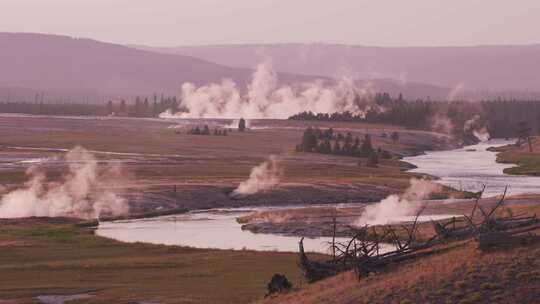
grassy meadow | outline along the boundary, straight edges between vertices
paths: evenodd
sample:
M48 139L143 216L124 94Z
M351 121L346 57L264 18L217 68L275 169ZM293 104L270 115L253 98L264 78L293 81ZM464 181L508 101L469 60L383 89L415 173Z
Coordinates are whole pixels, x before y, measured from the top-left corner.
M91 229L78 227L73 220L34 218L17 220L1 220L0 228L0 300L18 299L16 303L33 303L33 297L48 294L76 294L88 292L94 296L76 303L133 303L145 301L155 301L161 303L245 303L262 298L266 291L266 284L274 273L284 273L295 285L302 284L301 274L296 264L297 255L288 253L191 249L182 247L153 245L139 243L127 244L95 236Z

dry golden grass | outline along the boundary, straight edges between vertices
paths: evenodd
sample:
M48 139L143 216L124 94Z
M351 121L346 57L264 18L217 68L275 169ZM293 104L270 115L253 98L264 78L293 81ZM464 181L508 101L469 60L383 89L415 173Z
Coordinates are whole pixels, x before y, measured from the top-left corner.
M398 152L415 151L434 142L440 142L441 135L428 132L401 129L396 127L370 124L269 120L262 122L272 128L249 130L243 133L233 131L227 136L201 136L185 134L192 127L170 128L174 123L161 120L143 119L86 119L39 117L0 117L0 145L4 147L0 152L4 157L59 157L64 153L57 151L42 151L5 148L15 146L66 149L79 145L94 151L108 151L120 153L139 153L143 155L121 154L95 154L101 160L124 160L124 170L132 177L126 187L128 192L135 188L145 190L152 186L162 187L161 191L170 190L172 185L181 185L183 191L196 193L201 185L214 187L214 196L220 200L224 188L234 187L249 176L251 169L265 160L270 154L278 155L284 173L274 199L271 195L263 199L274 202L280 195L288 197L287 201L300 200L308 202L316 201L322 192L345 202L351 197L360 201L370 201L380 199L391 193L399 193L408 186L408 180L414 175L404 171L404 164L395 160L383 160L377 168L359 166L359 158L294 152L295 147L301 140L304 129L310 125L333 128L341 133L350 132L359 136L366 132L387 132L398 129L404 141L396 144L387 138L373 136L374 145L392 149ZM0 181L15 188L27 179L24 172L26 167L7 167L2 168ZM53 178L60 176L62 167L47 167L47 174ZM342 191L348 184L355 187L354 192ZM319 190L310 196L311 189Z
M388 267L383 271L359 281L351 271L307 286L297 291L262 301L264 303L463 303L535 303L540 295L540 236L531 235L507 247L496 248L489 252L480 252L473 240L457 242L441 246L442 252L416 260ZM508 206L513 212L533 214L540 210L540 204ZM428 224L422 224L419 230L427 236L434 233Z

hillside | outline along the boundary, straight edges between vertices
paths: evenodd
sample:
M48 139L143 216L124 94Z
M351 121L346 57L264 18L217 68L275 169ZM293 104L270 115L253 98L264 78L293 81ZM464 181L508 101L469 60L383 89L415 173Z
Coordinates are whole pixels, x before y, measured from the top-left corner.
M124 46L90 40L51 35L12 33L0 33L0 65L2 69L0 76L0 100L8 99L9 94L12 101L17 101L17 97L23 96L28 101L34 101L35 93L45 91L45 99L68 99L77 98L86 101L102 101L104 96L164 93L173 94L178 92L183 82L192 82L199 85L210 82L217 82L224 78L231 78L240 85L245 85L251 77L252 69L230 68L188 56L155 53L129 48ZM313 78L283 74L279 76L282 82L306 81Z
M540 246L538 232L532 231L517 237L510 238L489 249L480 250L477 242L473 239L447 242L442 244L438 251L433 254L428 254L416 259L391 264L366 277L358 278L354 272L345 272L311 284L304 285L290 292L265 299L262 303L326 303L393 303L400 304L423 303L457 303L461 304L484 303L536 303L539 295L540 277L538 258L540 257ZM512 212L529 215L537 214L540 208L533 203L539 198L534 196L515 197L514 203L509 203L505 206ZM427 231L433 231L429 223Z
M282 44L256 45L227 45L157 48L144 48L155 51L193 56L220 64L238 67L251 67L259 60L262 54L273 58L276 69L281 72L291 72L312 75L334 76L351 72L359 79L396 79L403 83L416 82L429 84L437 86L480 90L485 95L487 90L508 94L515 94L519 91L538 91L540 76L537 72L540 68L540 45L510 46L433 47L372 47L352 45L312 44ZM524 96L532 93L520 92Z

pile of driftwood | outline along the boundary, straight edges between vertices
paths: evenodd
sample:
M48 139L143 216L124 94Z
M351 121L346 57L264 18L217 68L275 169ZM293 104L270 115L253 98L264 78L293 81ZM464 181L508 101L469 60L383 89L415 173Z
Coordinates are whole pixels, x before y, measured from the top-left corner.
M424 250L433 247L437 241L435 237L425 242L417 242L416 238L418 226L418 219L423 209L418 212L411 226L403 225L399 227L393 226L383 226L381 230L374 227L366 226L359 228L350 228L356 230L355 234L348 242L336 242L334 237L330 244L330 248L333 253L332 260L322 262L309 260L304 251L303 242L303 238L300 240L299 249L300 260L299 265L305 276L309 282L314 282L347 270L354 270L358 277L363 277L377 271L387 265L404 261L423 255L430 253ZM405 239L399 235L406 235ZM402 232L397 230L402 228Z
M453 240L474 238L478 244L478 248L485 251L491 247L513 243L516 239L515 237L540 228L540 221L535 215L531 216L523 215L514 215L508 209L508 214L502 216L497 213L503 206L507 191L507 188L497 203L487 211L479 204L481 193L477 198L470 215L463 215L463 219L458 219L454 218L450 221L445 223L433 222L434 229L439 239L448 241Z
M518 235L540 228L540 221L534 216L514 215L510 213L502 217L498 211L503 205L506 194L506 189L498 202L488 210L479 205L483 190L480 192L474 204L471 214L449 220L431 222L435 231L434 237L422 242L417 241L418 220L424 208L417 213L413 222L407 225L388 225L376 228L367 226L356 228L354 236L346 242L335 242L335 236L329 245L332 253L332 259L324 261L311 261L305 253L302 238L299 244L299 265L306 279L311 283L344 271L354 270L359 278L364 277L389 265L439 252L443 247L437 245L454 241L472 239L476 240L480 249L485 250L494 246L510 243L514 235ZM336 226L334 221L334 231Z

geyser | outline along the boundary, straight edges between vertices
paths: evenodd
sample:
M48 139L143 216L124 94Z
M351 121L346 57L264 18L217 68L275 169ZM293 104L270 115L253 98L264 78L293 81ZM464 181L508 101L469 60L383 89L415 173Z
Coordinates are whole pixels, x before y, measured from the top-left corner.
M238 198L269 190L276 186L279 182L282 174L282 170L279 166L277 157L274 155L270 155L268 160L251 169L250 175L248 179L240 183L240 185L229 195L233 198Z
M75 147L67 153L64 158L68 166L60 181L56 182L48 181L44 172L38 167L30 167L26 172L29 178L25 185L4 195L0 201L0 218L13 218L37 216L44 216L48 217L65 216L84 218L97 218L103 215L120 215L128 212L128 206L125 199L119 196L110 187L118 184L122 177L121 167L117 164L113 165L101 170L95 157L88 151L81 147Z
M410 185L403 195L390 195L378 203L367 206L356 224L357 226L372 225L382 225L400 221L404 217L412 215L421 207L421 200L429 198L430 194L442 190L442 185L423 179L413 179L410 180Z
M366 110L376 107L375 103L371 102L371 91L369 86L362 88L356 88L352 79L344 76L334 85L326 85L323 80L302 84L294 87L288 85L278 86L278 80L269 58L258 65L247 88L247 94L242 94L236 84L231 80L225 79L220 83L214 83L198 87L191 83L183 83L181 93L183 112L173 113L170 109L160 114L161 118L243 118L254 119L269 118L284 119L303 111L311 111L315 113L328 113L348 111L356 115L364 115Z

